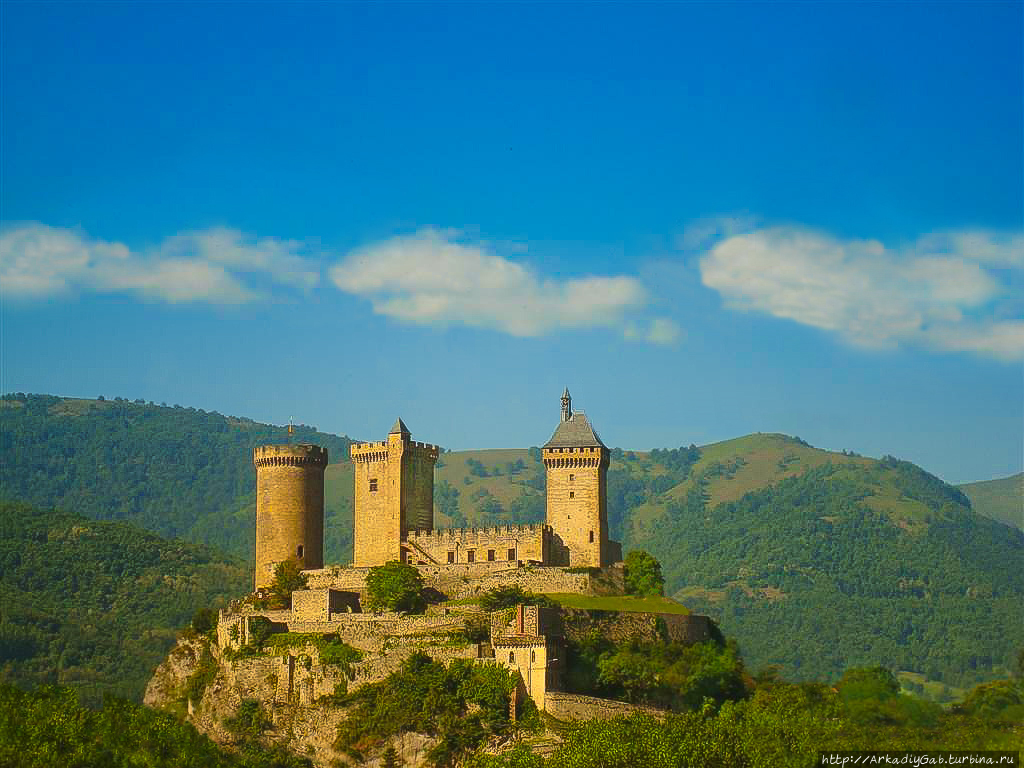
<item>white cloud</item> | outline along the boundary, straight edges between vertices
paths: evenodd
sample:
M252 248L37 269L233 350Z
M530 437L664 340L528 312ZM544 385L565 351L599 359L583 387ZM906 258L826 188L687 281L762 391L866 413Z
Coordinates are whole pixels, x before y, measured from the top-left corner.
M50 227L36 222L10 227L0 233L0 295L37 299L75 292L124 293L171 303L197 301L216 303L241 303L265 297L252 283L254 278L281 285L308 290L315 286L319 278L318 270L301 257L302 244L270 238L250 238L233 229L219 228L183 233L166 239L157 247L133 253L125 244L96 239L74 230Z
M711 247L699 261L704 284L720 292L729 308L767 313L837 333L854 345L881 348L909 344L938 350L972 352L1010 360L1024 356L1024 322L1003 317L1008 291L999 273L988 267L1018 268L1024 266L1024 238L977 230L924 236L911 248L892 250L873 240L844 240L803 228L790 226L767 228L727 237Z
M638 341L656 344L670 345L682 338L682 332L676 323L669 319L657 317L651 320L646 326L630 323L625 328L623 334L626 339L632 341Z
M375 312L412 324L443 326L458 324L498 330L517 336L536 336L560 329L603 327L628 328L628 316L643 309L648 301L647 293L638 278L625 276L596 276L560 279L542 277L528 266L502 258L483 245L457 242L454 233L427 229L412 235L399 236L354 250L329 271L330 278L342 291L370 298ZM669 332L668 321L657 321L661 324L648 340L660 342Z

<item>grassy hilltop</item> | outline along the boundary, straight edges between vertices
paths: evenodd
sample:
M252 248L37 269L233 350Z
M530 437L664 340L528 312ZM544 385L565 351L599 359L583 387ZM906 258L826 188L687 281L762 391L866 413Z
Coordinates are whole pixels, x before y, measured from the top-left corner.
M1024 530L1024 472L1005 478L961 485L959 487L970 500L975 511L982 515L1014 527Z
M1006 673L1021 638L1010 630L1024 621L1024 533L984 516L1007 520L1020 499L1020 477L954 488L910 463L824 451L784 434L757 434L705 446L638 452L613 449L607 482L611 534L628 548L646 548L662 561L668 591L694 610L716 617L726 634L737 638L752 669L775 663L791 679L834 679L849 665L883 663L900 671L906 684L940 694ZM160 534L215 546L247 560L251 553L255 502L251 449L255 444L287 440L286 429L192 409L125 401L70 400L48 396L7 395L0 403L0 493L4 498L63 508L94 519L129 521ZM538 448L509 450L442 453L435 479L435 516L439 527L544 520L544 476ZM326 472L326 561L348 563L351 556L352 466L347 458L350 439L299 427L294 440L327 445L332 461Z

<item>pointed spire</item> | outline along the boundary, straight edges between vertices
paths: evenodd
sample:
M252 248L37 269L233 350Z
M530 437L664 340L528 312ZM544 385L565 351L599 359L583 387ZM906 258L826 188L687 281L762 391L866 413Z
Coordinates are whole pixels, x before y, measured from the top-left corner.
M410 436L411 434L409 430L400 417L398 418L388 434L400 434L406 436Z
M572 417L571 398L568 388L566 387L561 398L561 421L564 422L568 421Z

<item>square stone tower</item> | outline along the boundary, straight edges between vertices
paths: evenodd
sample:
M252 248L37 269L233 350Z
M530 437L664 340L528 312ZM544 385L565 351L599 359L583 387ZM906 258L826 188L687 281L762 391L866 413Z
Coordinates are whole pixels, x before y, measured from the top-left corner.
M561 420L550 440L543 447L542 457L546 469L547 491L547 521L566 549L562 557L563 565L603 567L621 559L621 545L609 540L607 517L607 498L606 479L610 452L593 429L584 412L572 412L570 395L567 388L561 399Z
M433 527L433 473L439 450L438 446L412 441L408 428L399 417L385 441L351 445L351 455L354 465L354 550L353 565L357 567L371 567L402 559L402 544L410 530L430 531Z

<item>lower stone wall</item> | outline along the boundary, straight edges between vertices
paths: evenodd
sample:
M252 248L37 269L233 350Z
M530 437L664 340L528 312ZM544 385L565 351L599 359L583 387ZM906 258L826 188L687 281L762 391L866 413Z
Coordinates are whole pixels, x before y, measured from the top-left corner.
M548 692L545 699L545 712L560 720L607 720L639 713L661 718L667 714L664 710L621 702L576 694Z
M472 597L498 586L518 585L524 589L539 593L550 592L595 595L624 595L624 573L621 567L613 566L604 569L571 573L560 567L530 566L513 566L500 562L476 562L435 565L417 565L426 586L434 588L450 599L462 599ZM303 572L307 579L309 590L330 589L365 594L365 580L369 569L337 566Z
M694 615L613 612L577 609L563 609L563 624L565 637L572 641L579 641L595 630L603 637L614 642L622 642L634 639L649 641L667 640L687 645L708 641L714 637L712 620L708 616Z

